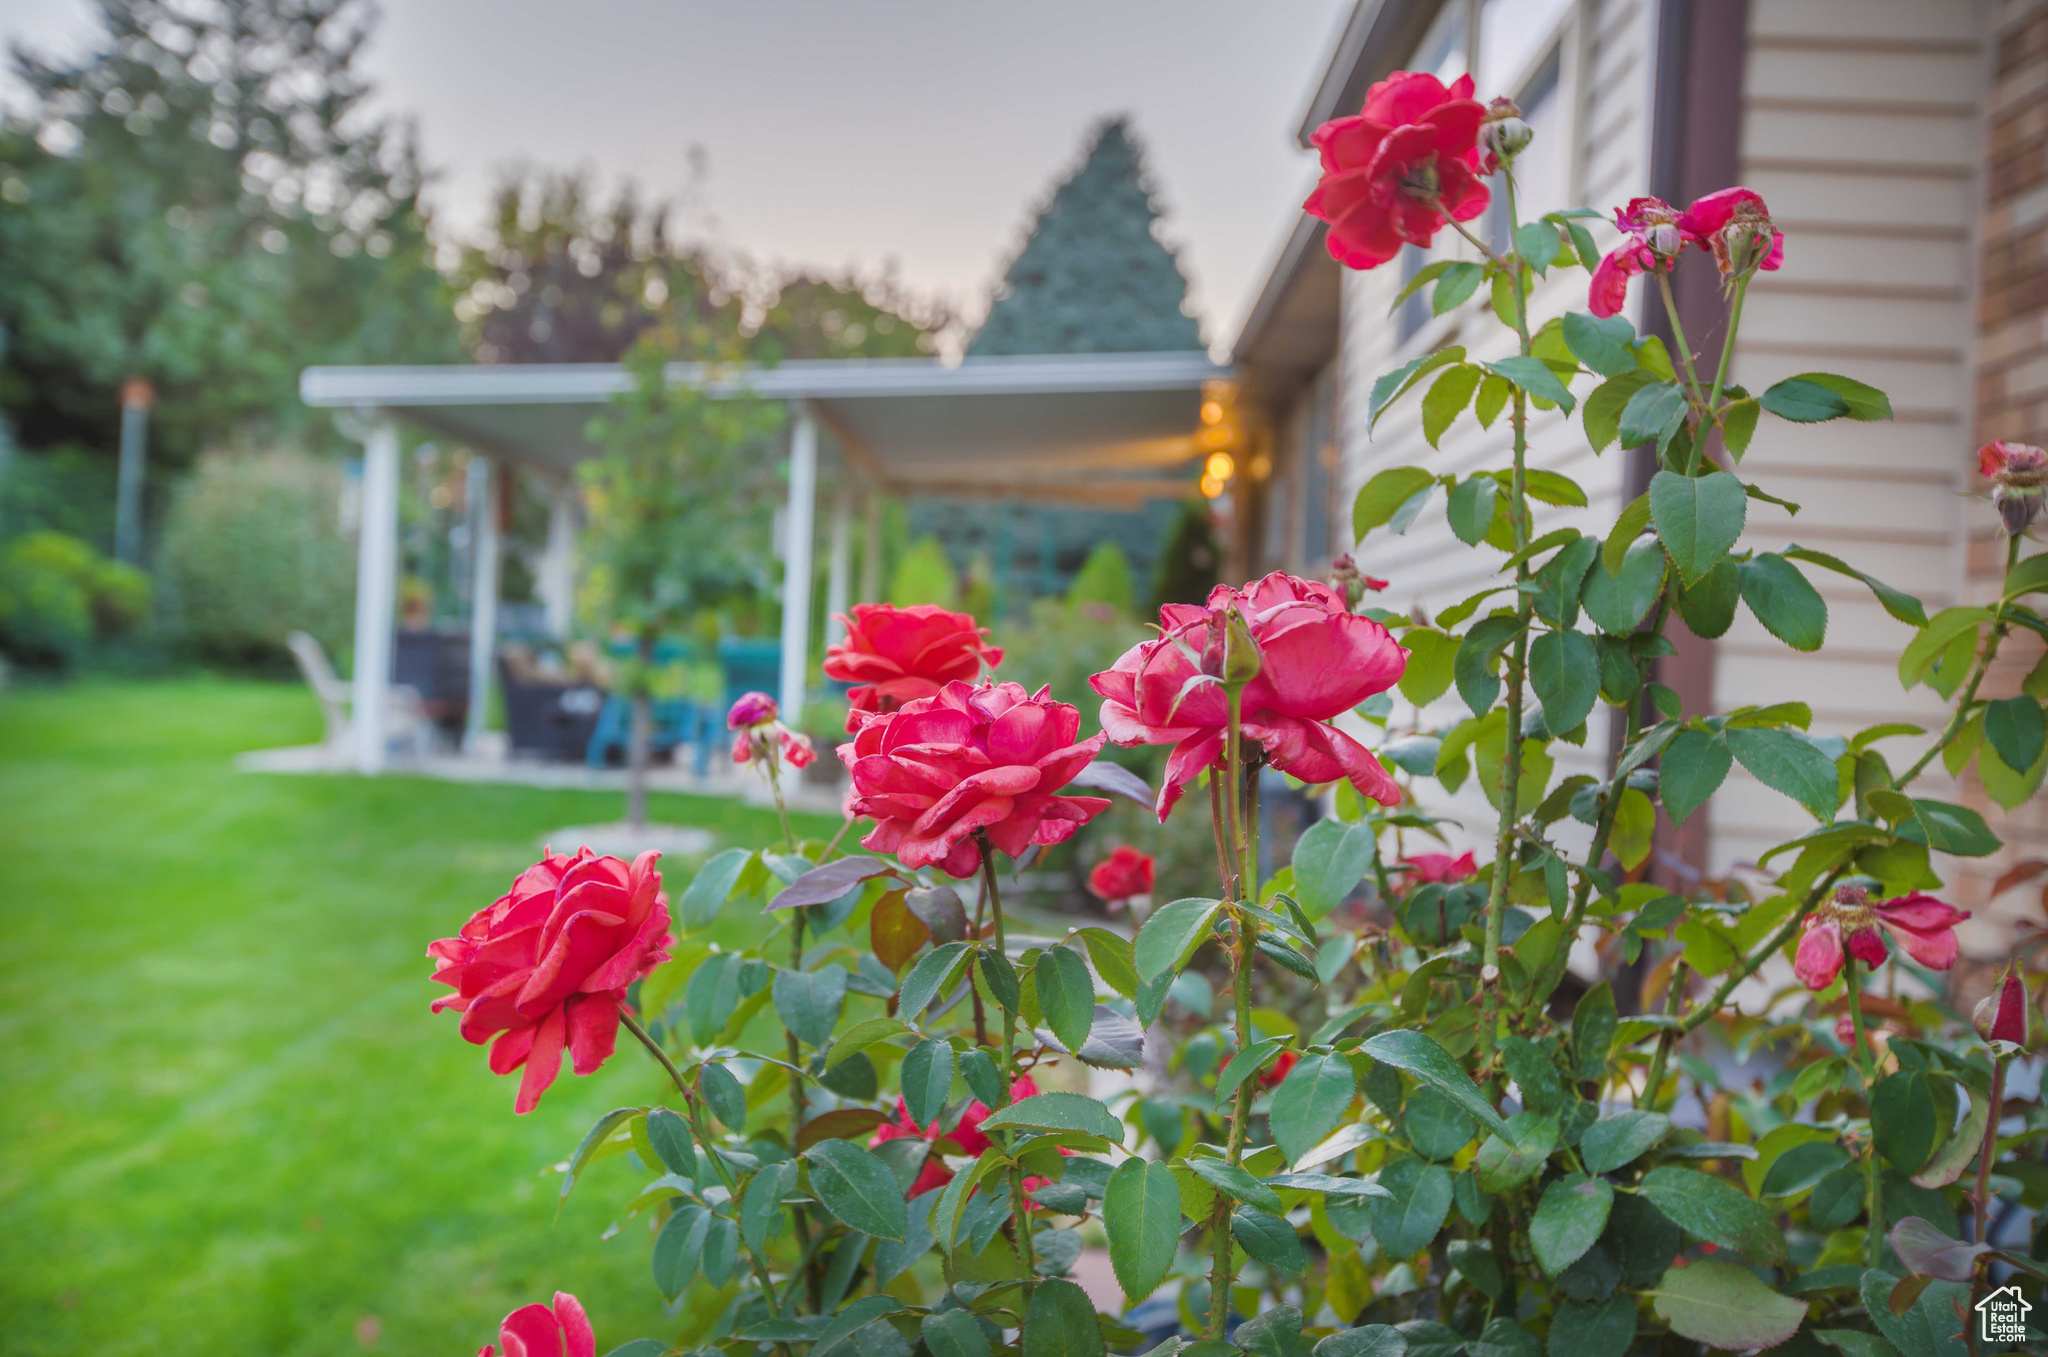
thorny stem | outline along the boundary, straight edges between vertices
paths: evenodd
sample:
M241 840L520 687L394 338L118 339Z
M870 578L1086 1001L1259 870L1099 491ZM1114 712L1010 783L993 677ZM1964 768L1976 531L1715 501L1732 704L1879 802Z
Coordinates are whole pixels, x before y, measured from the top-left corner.
M1862 1077L1866 1106L1870 1105L1871 1096L1876 1083L1872 1052L1867 1038L1861 996L1860 962L1853 956L1845 957L1844 976L1858 1064ZM1884 1241L1884 1218L1879 1161L1875 1141L1874 1107L1870 1142L1866 1147L1867 1204L1869 1224L1866 1236L1866 1265L1873 1268L1881 1266Z
M1997 1151L1997 1139L2003 1101L2007 1062L2004 1058L1994 1056L1989 1102L1990 1110L1979 1160L1973 1196L1975 1227L1974 1242L1980 1244L1988 1243L1989 1176Z
M1218 856L1219 878L1226 897L1235 898L1234 875L1231 868L1226 836L1226 816L1223 808L1222 771L1211 768L1208 778L1211 806L1212 835Z
M1659 1102L1659 1092L1669 1058L1682 1032L1676 1029L1667 1029L1661 1033L1645 1085L1646 1106L1651 1110L1656 1110ZM1666 997L1666 1016L1675 1016L1682 1003L1684 990L1689 977L1687 964L1681 958L1674 967Z
M1670 281L1671 273L1670 268L1660 267L1655 270L1661 291L1666 316L1670 325L1674 341L1679 350L1693 398L1698 398L1699 382L1693 353L1684 333L1680 319L1679 310Z
M1772 956L1777 954L1803 924L1806 918L1833 887L1846 868L1838 866L1811 889L1793 915L1726 977L1708 997L1679 1022L1675 1030L1679 1037L1686 1035L1720 1012L1732 993Z
M1035 1274L1035 1263L1026 1198L1023 1187L1023 1168L1014 1159L1015 1135L1008 1130L1001 1132L1006 1154L1013 1156L1008 1174L1012 1209L1012 1227L1018 1255L1020 1285L1028 1296ZM1007 957L1004 922L994 863L994 850L985 832L977 830L975 836L981 852L984 892L992 913L997 951ZM1005 1008L1003 1028L1003 1107L1012 1101L1010 1086L1017 1077L1015 1065L1015 1015Z
M790 1085L791 1125L790 1142L796 1144L807 1117L807 1102L802 1079L792 1074ZM796 972L802 972L803 939L806 916L804 907L790 911L791 925L790 968ZM808 1253L812 1238L807 1209L800 1204L792 1208L795 1237L801 1251ZM813 1261L807 1261L801 1269L815 1310L819 1297L818 1282ZM792 1067L801 1067L801 1048L798 1036L792 1031L786 1031L787 1059Z
M712 1149L713 1141L703 1123L701 1100L663 1049L628 1010L621 1006L619 1014L622 1023L660 1063L683 1098L685 1116L698 1143L705 1147L704 1158L708 1159L729 1195L737 1197L736 1184L721 1156ZM746 1251L764 1295L773 1296L773 1285L766 1262L750 1245Z
M1229 856L1233 869L1230 895L1232 899L1245 899L1245 883L1247 879L1244 858L1244 840L1241 814L1242 796L1240 741L1241 690L1233 691L1226 687L1228 718L1225 742L1226 771L1227 785L1224 797L1230 848Z
M1940 735L1907 772L1894 780L1893 789L1897 791L1916 778L1949 743L1965 724L1982 682L1995 659L2009 626L2005 619L2004 578L2000 583L2000 600L1994 609L1991 629L1963 688L1961 697ZM2005 576L2010 574L2020 552L2020 537L2013 535L2009 537Z
M1221 1340L1228 1322L1232 1248L1228 1202L1219 1193L1212 1222L1211 1298L1208 1337ZM1244 841L1239 835L1238 811L1245 801L1244 774L1239 765L1240 690L1228 690L1228 722L1225 745L1228 786L1220 794L1230 816L1231 854L1241 866L1232 898L1242 897ZM1244 911L1233 911L1236 936L1232 957L1237 1051L1245 1052L1252 1046L1251 987L1255 927ZM1236 1092L1227 1139L1228 1163L1241 1164L1256 1075L1243 1079Z
M1718 424L1721 418L1720 403L1741 319L1749 279L1746 275L1736 283L1727 329L1706 413L1708 419ZM1702 461L1708 426L1704 421L1698 431L1689 454L1686 476L1697 476Z

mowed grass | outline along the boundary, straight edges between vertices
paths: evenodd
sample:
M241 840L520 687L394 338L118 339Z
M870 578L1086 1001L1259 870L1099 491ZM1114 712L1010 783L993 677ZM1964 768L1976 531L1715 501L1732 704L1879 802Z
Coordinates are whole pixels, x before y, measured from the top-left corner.
M286 777L234 772L236 751L317 739L318 713L302 687L208 680L14 689L0 695L0 1352L11 1354L473 1353L508 1309L567 1289L590 1307L602 1351L637 1335L668 1335L640 1230L600 1239L637 1178L619 1160L594 1167L557 1219L554 1165L604 1109L658 1097L658 1070L629 1042L592 1078L563 1076L533 1115L513 1116L514 1079L494 1078L447 1014L431 1016L428 946L502 891L551 828L618 818L618 795L449 785L402 778ZM774 815L717 799L655 797L654 818L709 827L725 842L767 842ZM721 921L728 944L748 940L746 919Z

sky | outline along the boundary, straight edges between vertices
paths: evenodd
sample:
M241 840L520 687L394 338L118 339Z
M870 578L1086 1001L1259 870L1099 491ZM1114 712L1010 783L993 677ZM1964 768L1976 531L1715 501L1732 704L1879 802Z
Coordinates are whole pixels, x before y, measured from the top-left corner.
M380 113L412 120L436 180L429 196L444 233L475 230L497 175L515 164L588 169L606 186L630 176L649 198L692 198L681 217L686 233L762 263L875 274L892 265L902 283L977 317L1035 209L1077 159L1090 124L1107 113L1129 113L1147 154L1168 241L1178 249L1211 348L1227 346L1313 178L1314 158L1293 140L1304 104L1349 0L576 0L388 0L363 62ZM44 51L75 52L96 30L88 0L0 0L0 37ZM0 102L19 108L20 86L0 76ZM707 172L692 191L692 147L700 147Z

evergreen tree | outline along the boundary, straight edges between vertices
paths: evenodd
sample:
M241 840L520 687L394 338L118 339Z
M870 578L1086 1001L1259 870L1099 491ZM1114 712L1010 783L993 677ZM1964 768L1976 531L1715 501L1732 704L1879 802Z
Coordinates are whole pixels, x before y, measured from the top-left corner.
M1158 216L1138 146L1124 117L1100 123L1080 168L1057 187L1007 271L986 320L967 347L968 356L1069 353L1177 351L1203 348L1198 324L1185 310L1187 284L1175 256L1154 232Z

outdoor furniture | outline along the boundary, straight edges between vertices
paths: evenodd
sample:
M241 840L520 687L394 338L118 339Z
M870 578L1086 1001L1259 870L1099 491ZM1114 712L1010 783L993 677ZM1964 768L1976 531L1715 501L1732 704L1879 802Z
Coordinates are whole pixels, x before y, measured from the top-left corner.
M525 646L507 646L498 654L497 661L509 745L513 754L555 762L576 762L584 757L607 701L607 692L594 679L574 670L551 671Z
M723 637L718 642L717 655L723 678L723 700L719 716L721 720L741 695L752 690L773 694L779 690L782 647L780 640L760 638Z
M467 628L451 629L402 629L396 633L393 666L395 682L410 687L417 693L423 711L451 740L458 739L466 718L469 701L469 636Z
M325 743L338 749L352 743L352 687L337 676L321 643L307 632L293 631L286 642L302 674L321 705L325 722ZM416 756L429 752L432 747L432 724L427 718L416 690L403 684L388 687L385 726L388 745L407 745Z
M715 734L723 725L722 719L700 704L686 699L657 699L650 703L650 755L673 757L676 750L686 744L694 745L692 771L700 778L708 773L710 746ZM631 701L623 695L614 694L608 698L589 738L585 755L588 766L595 768L624 764L628 756L631 730Z

